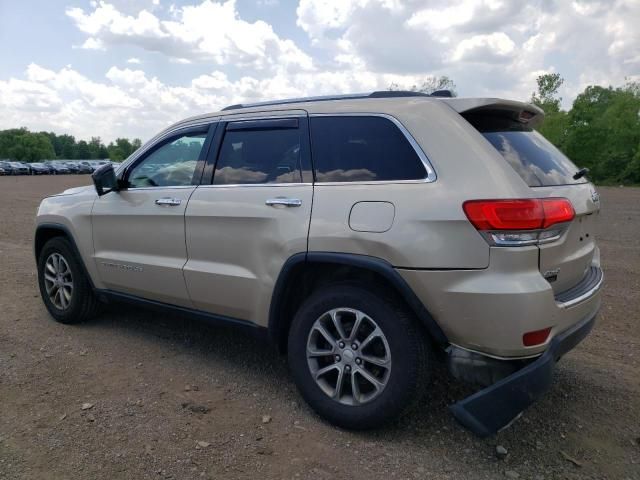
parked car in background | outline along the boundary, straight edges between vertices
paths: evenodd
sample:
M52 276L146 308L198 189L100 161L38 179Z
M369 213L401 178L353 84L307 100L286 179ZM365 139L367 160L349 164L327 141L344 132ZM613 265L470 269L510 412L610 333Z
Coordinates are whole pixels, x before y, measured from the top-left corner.
M14 174L21 175L26 175L30 174L30 169L27 165L20 162L10 162L10 164L13 168Z
M5 171L4 175L13 175L15 170L14 168L9 161L0 161L0 167Z
M83 160L78 162L80 165L84 166L91 171L88 173L93 173L93 170L94 172L96 167L94 167L91 162L92 161L87 160Z
M78 165L74 162L68 161L64 162L61 162L64 166L68 168L69 172L73 174L78 174L79 172L80 174Z
M48 161L50 162L45 162L45 163L50 169L52 174L56 175L61 174L69 174L70 172L69 168L68 168L63 164L59 162Z
M7 175L7 174L4 168L0 167L0 176L2 176Z
M36 162L31 164L31 174L34 175L47 175L51 173L51 171L49 167L43 163Z
M82 174L89 174L93 173L94 169L88 164L84 162L77 162L76 165L78 169L77 173Z

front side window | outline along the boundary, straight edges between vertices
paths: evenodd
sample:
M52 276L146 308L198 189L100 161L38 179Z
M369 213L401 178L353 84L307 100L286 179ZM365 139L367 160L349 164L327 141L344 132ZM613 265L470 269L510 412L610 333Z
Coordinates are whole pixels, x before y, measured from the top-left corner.
M301 153L301 134L298 128L259 129L250 129L227 130L221 146L213 181L213 185L236 184L289 183L301 183L300 159Z
M403 133L392 121L384 117L368 116L323 116L311 118L312 157L316 174L316 182L390 181L426 179L427 174L425 167L417 153Z
M166 143L151 153L139 163L133 167L128 176L128 188L186 186L191 185L201 151L208 133L193 133L180 136Z

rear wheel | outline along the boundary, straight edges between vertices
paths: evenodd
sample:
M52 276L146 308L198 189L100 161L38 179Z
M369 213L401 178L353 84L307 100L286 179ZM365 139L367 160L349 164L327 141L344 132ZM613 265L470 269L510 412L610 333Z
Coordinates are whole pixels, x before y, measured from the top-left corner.
M40 254L38 264L38 279L41 296L47 309L54 319L60 322L69 324L82 322L98 314L99 303L85 273L68 240L62 237L55 237L45 244Z
M306 401L323 417L337 426L353 429L365 429L377 427L402 414L413 401L419 399L421 387L427 379L425 357L427 345L413 318L403 305L379 292L374 293L358 285L346 284L322 289L314 293L302 306L296 315L290 331L288 345L289 365L296 383Z

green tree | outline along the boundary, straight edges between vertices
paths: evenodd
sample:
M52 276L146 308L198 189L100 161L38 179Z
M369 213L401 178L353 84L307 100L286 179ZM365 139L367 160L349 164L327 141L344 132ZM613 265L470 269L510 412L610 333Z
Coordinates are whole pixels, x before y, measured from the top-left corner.
M556 113L560 111L560 109L562 98L558 96L558 92L564 81L564 80L559 73L553 73L551 74L545 74L538 76L536 80L538 87L537 92L532 93L532 102L544 110L546 114Z
M6 130L0 132L0 158L9 158L18 161L32 162L47 159L55 158L55 152L48 134L30 132L25 128Z
M92 158L91 155L91 151L88 143L84 140L80 140L82 141L77 142L74 158L77 159L88 159Z

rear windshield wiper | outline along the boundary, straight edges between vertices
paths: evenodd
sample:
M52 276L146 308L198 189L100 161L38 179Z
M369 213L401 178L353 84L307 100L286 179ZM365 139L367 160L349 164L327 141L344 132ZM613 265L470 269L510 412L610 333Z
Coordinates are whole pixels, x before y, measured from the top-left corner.
M573 175L573 179L576 180L580 179L588 173L589 173L589 169L587 168L581 168Z

